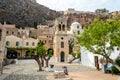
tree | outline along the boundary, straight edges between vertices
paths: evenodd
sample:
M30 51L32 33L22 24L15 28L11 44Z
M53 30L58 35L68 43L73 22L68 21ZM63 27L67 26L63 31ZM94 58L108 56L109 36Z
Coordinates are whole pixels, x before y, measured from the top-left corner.
M75 43L73 42L75 41L74 38L71 38L68 43L69 43L69 53L70 55L72 51L73 53L73 50L72 50L74 46Z
M34 57L37 62L39 66L39 71L43 70L42 69L43 66L44 68L44 61L45 59L46 67L48 67L48 66L50 58L53 56L53 49L48 49L48 50L47 52L45 45L43 44L45 43L41 41L37 44L39 45L36 47L36 55ZM40 59L42 60L39 60Z
M53 55L53 49L48 49L48 50L45 56L44 55L44 59L46 63L46 67L48 67L49 61L50 59Z
M93 22L89 25L84 28L84 32L80 35L82 36L77 37L77 39L79 43L82 47L84 47L90 51L91 52L95 54L97 54L101 55L108 60L112 62L113 61L110 57L111 54L115 47L117 47L118 50L120 47L120 43L119 45L120 41L120 19L116 18L112 19L108 19L105 21L100 20L99 18L95 18ZM118 68L120 71L120 67L113 62L117 69Z
M39 70L37 71L42 71L42 63L43 55L44 57L46 53L46 49L43 42L39 42L37 47L36 48L35 52L36 54L35 53L34 58L38 64L39 68ZM40 59L41 59L41 60L40 61Z
M73 51L71 54L73 57L74 58L70 61L68 62L71 63L75 60L78 59L80 59L81 55L81 53L79 52L75 53Z

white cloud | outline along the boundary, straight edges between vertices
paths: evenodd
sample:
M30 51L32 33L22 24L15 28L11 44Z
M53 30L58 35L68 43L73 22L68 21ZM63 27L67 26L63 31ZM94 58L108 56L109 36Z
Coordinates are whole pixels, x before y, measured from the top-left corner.
M37 2L50 8L56 10L67 10L69 8L75 8L76 10L83 11L93 11L98 8L105 8L106 6L104 5L110 1L112 0L37 0Z

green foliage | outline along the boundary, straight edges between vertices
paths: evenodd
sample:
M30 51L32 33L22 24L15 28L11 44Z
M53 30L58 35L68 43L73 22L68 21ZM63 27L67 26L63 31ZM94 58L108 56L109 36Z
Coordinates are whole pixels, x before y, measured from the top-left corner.
M47 55L46 54L46 49L43 42L41 42L43 41L39 42L37 47L36 48L36 55L43 56Z
M53 50L48 50L48 54L46 54L50 57L54 56L53 55Z
M22 47L5 47L9 50L31 50L29 49L34 50L36 49L34 48Z
M120 44L117 43L120 43L120 19L117 18L113 19L108 19L105 21L100 20L99 18L95 18L91 25L86 26L86 28L84 28L84 31L81 36L77 37L77 39L80 45L86 48L90 51L94 53L95 54L99 54L105 57L105 58L109 58L110 55L113 50L113 46L114 48L115 46L119 48L120 46ZM110 43L109 46L106 46L107 43ZM106 51L107 50L109 51Z
M117 63L119 67L120 65L120 58L117 58L115 61L116 65Z
M112 70L114 74L116 74L120 73L120 71L114 66ZM120 58L117 58L115 61L115 62L120 68Z
M77 53L71 52L71 54L73 57L80 58L81 57L81 53L79 52Z

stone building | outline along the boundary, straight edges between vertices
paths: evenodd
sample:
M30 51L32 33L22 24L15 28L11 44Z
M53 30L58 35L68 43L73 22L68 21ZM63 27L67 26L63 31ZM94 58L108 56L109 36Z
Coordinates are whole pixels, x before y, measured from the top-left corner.
M11 35L17 36L18 34L18 30L15 26L15 25L6 24L5 29L6 27L6 36Z
M38 40L38 39L29 38L25 38L25 39L17 37L13 35L9 35L11 36L6 36L6 47L17 48L35 48L37 45L39 41ZM17 51L17 55L18 57L16 58L24 58L28 56L28 51L30 50L25 49L27 50L23 49L24 50L20 49L17 49L19 50L15 50Z
M53 48L53 30L50 29L49 26L45 25L44 26L42 25L38 25L37 27L40 32L41 30L41 34L37 34L39 35L37 37L39 41L43 41L44 42L47 49L51 48L52 50Z
M54 28L55 26L55 28L54 43L53 41L54 45L54 53L55 61L58 62L68 62L69 57L68 59L69 51L69 46L68 42L69 38L67 34L67 22L68 18L64 16L64 17L61 18L61 17L57 19L56 18L55 24Z
M6 24L2 25L1 23L0 25L0 76L2 74L3 70L3 60L5 57L5 42L6 30L5 28Z
M81 24L78 22L73 22L70 27L70 31L67 32L67 34L75 35L79 35L83 32L83 28Z

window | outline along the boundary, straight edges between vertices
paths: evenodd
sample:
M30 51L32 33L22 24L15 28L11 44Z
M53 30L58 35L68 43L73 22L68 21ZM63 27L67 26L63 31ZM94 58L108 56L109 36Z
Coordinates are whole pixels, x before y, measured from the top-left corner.
M36 43L32 42L32 46L35 46L35 44Z
M6 41L6 46L9 46L10 44L10 42L8 41Z
M61 37L62 40L65 38Z
M77 25L77 29L79 29L79 25Z
M29 31L29 33L32 33L32 31Z
M63 27L63 31L65 31L65 25L61 26Z
M77 31L78 36L80 33L80 31Z
M17 40L16 45L17 46L19 46L19 42Z
M59 24L59 31L61 31L61 24Z
M10 32L6 31L6 35L7 34Z
M14 32L11 33L14 34Z
M26 46L30 45L28 44L30 43L26 42Z
M0 41L2 38L2 30L0 30Z
M84 28L82 25L82 30Z
M64 42L61 42L61 48L64 48Z
M44 42L46 43L48 41L45 40Z

